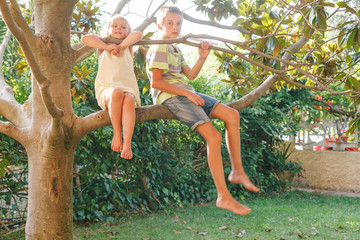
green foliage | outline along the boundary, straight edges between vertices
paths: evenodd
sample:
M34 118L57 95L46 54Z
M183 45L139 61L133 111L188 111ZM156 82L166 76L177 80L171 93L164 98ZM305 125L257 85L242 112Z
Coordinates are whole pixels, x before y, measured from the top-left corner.
M101 16L100 6L96 5L101 1L99 0L94 0L86 1L82 0L78 2L77 1L75 9L73 13L72 25L72 29L78 31L88 32L92 30L96 31L99 20L100 14ZM80 39L80 34L79 37Z
M19 215L23 214L21 206L24 204L24 198L27 194L24 190L27 185L27 157L25 149L18 142L11 138L3 134L0 134L0 191L0 201L4 201L7 205L0 205L0 215L2 219L12 218L15 225L19 219Z
M86 93L93 95L93 94L92 90L88 87L92 86L89 84L93 82L94 81L89 80L90 72L91 74L92 69L87 67L85 63L80 69L76 66L73 67L72 72L73 76L75 76L71 78L72 98L73 97L74 104L78 104L80 100L83 100L83 102L86 102Z
M231 0L195 0L194 2L197 6L197 10L207 14L211 21L215 21L216 20L218 21L224 18L226 19L230 17L231 16L237 16L238 14L234 5L234 2Z
M7 47L5 50L4 58L1 67L6 83L10 85L13 89L14 95L16 100L20 103L24 103L27 99L30 94L31 89L30 72L28 67L22 68L22 74L18 74L18 69L15 68L15 66L19 66L19 64L23 65L24 61L25 61L18 50L20 50L19 46L15 38L11 37ZM15 52L16 54L12 54Z

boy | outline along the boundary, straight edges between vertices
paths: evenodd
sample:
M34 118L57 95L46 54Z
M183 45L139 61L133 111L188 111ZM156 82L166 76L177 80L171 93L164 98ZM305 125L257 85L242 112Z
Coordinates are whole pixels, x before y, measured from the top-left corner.
M228 178L230 182L242 184L250 191L259 192L258 188L252 184L243 169L241 161L239 123L240 123L238 111L223 104L218 100L206 95L194 92L193 87L185 82L183 74L190 80L194 80L200 71L210 51L210 44L206 42L202 42L199 51L199 59L191 69L187 64L180 50L177 46L164 44L160 45L153 45L149 50L147 56L147 71L151 84L151 92L154 104L163 104L167 106L171 112L175 114L176 118L188 125L191 129L199 132L205 138L207 145L207 152L208 162L218 194L216 204L217 207L229 210L240 215L245 215L249 214L251 210L247 207L242 205L233 198L227 188L224 175L221 152L221 146L222 136L211 123L209 117L223 120L226 125L226 141L232 165L232 170ZM163 39L177 38L180 33L183 19L181 10L174 6L164 6L159 10L157 18L157 23Z

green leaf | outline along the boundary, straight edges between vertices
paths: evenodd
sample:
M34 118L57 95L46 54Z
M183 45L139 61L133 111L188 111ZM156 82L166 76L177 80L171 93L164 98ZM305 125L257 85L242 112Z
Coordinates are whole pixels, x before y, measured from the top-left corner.
M325 11L324 13L323 9L320 9L317 13L318 22L320 25L322 29L327 29L327 24Z
M267 27L272 25L273 23L273 21L268 13L264 13L261 19L262 24Z
M354 30L350 35L347 41L347 42L346 46L349 51L353 45L353 40L356 34L358 29L354 29Z
M325 3L318 3L317 6L322 7L335 7L335 4L333 3L327 2L323 2Z
M274 49L277 43L276 38L274 37L269 38L266 42L266 46L269 52L273 52Z
M357 12L352 8L349 6L344 2L339 2L335 3L340 7L342 8L346 8L346 11L344 12L350 12L356 15L357 16L359 16Z

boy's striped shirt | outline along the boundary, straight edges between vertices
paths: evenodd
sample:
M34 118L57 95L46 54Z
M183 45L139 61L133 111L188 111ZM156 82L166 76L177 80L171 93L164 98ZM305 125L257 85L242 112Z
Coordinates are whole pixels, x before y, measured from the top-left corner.
M147 56L147 66L146 68L149 79L152 81L152 69L157 68L162 70L162 79L169 83L188 90L193 91L192 85L187 84L182 73L182 67L188 65L185 60L181 51L177 46L165 44L160 45L152 45L148 51ZM160 104L167 99L176 95L164 92L162 92L159 90L151 88L151 92L154 104Z

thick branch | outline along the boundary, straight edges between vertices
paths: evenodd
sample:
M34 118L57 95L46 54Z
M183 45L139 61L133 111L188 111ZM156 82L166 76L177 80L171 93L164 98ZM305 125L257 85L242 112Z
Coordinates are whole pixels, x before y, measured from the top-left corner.
M94 53L96 49L87 46L81 42L81 43L74 44L72 47L75 51L74 60L74 64L76 64L82 61L88 57L93 53Z
M258 99L277 81L281 78L281 75L277 74L276 74L269 77L257 88L239 100L231 103L228 105L238 110L240 110L251 105L252 103ZM304 46L311 36L313 32L309 31L311 32L307 36L302 36L298 42L288 48L282 58L284 60L288 60L298 51ZM282 65L281 69L285 69L286 65L282 63Z
M2 133L9 136L17 141L21 143L23 143L24 139L24 131L20 131L20 129L14 126L12 123L8 122L0 121L0 133Z
M244 96L240 99L236 101L226 104L234 109L241 110L251 105L251 104L257 100L266 93L274 83L280 79L280 75L273 75L268 78L258 87L254 90L252 91L248 94Z
M75 124L75 131L77 132L77 136L81 135L80 139L81 138L88 133L92 132L94 130L104 126L110 125L111 123L108 111L103 110L98 112L94 113L83 118L78 118ZM144 106L136 109L136 123L145 122L143 121L158 119L176 119L174 115L170 112L166 106L162 105L150 105Z
M56 106L52 99L49 87L50 82L43 74L40 69L39 65L27 40L26 36L23 31L19 28L15 22L11 13L9 7L6 2L6 0L0 0L0 9L2 13L4 21L8 27L19 43L23 51L27 61L32 71L32 73L38 83L41 90L42 99L50 114L52 116L55 118L61 118L63 115L63 111Z

